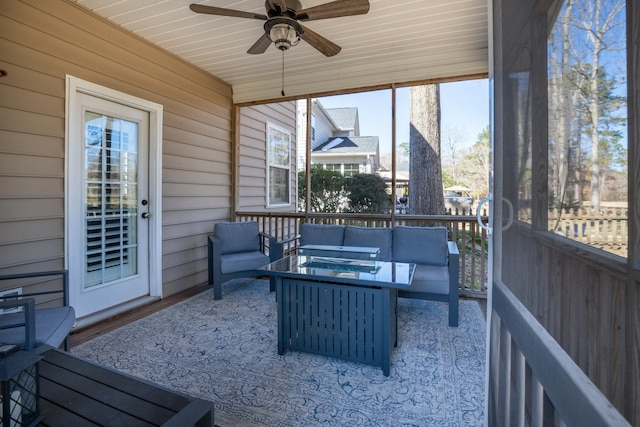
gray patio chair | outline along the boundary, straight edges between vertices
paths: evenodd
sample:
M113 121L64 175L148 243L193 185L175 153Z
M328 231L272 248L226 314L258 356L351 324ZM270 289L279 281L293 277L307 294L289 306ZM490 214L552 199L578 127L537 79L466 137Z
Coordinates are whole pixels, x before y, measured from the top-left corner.
M273 246L275 241L274 237L259 231L259 224L255 221L247 221L245 222L219 222L214 225L214 233L208 236L208 274L209 284L213 284L214 299L220 299L222 294L222 283L234 278L258 276L255 270L277 259L275 253L269 254L269 248ZM272 279L270 285L270 290L275 292L275 285Z
M68 272L65 270L5 275L0 275L0 281L28 279L53 276L62 276L62 289L57 289L38 292L24 293L17 297L0 296L0 308L2 312L0 316L0 342L8 344L22 344L26 350L30 350L38 346L46 344L58 348L64 341L64 349L69 352L70 346L69 334L75 323L76 319L74 309L68 305ZM47 295L62 294L62 307L39 307L49 303Z

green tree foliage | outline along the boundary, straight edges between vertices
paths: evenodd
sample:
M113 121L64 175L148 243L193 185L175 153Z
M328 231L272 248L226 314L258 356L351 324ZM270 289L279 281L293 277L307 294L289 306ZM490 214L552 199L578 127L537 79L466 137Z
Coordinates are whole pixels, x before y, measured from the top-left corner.
M346 180L346 187L349 203L348 212L377 214L380 213L388 213L391 206L390 196L387 192L386 184L381 176L373 174L357 174Z
M310 205L310 212L338 212L340 208L347 201L345 186L345 182L346 178L336 171L328 170L319 165L314 165L311 170L311 188L309 201ZM306 174L303 170L298 173L298 199L300 203L300 209L305 210L304 202L306 195Z
M399 151L400 155L404 157L404 158L408 158L410 153L410 146L409 142L401 142L399 145Z
M597 95L599 110L599 118L598 123L600 127L598 131L599 151L600 156L599 161L604 173L609 169L626 168L627 149L620 143L623 137L622 131L626 126L626 117L621 114L625 112L626 98L615 94L620 82L608 75L604 67L600 67L597 73ZM587 123L585 134L591 136L594 131L589 118L592 113L587 104L588 99L578 104L577 114L582 114L584 118L582 121ZM587 83L576 89L583 94L587 94ZM589 65L583 67L585 71L577 70L585 75L589 70ZM582 81L578 77L575 81Z

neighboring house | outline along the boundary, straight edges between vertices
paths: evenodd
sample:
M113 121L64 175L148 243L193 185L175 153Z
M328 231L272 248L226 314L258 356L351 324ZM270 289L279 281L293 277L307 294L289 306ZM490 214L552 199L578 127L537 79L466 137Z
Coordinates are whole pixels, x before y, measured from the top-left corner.
M348 177L358 173L373 173L377 171L379 166L379 140L377 136L363 137L353 136L355 137L334 137L319 145L313 149L311 156L311 163L314 165L321 165L326 169L335 170Z
M360 136L358 108L353 107L325 108L317 99L312 101L311 134L311 165L321 165L326 169L335 170L346 176L351 176L357 173L375 173L379 168L379 136ZM306 136L304 126L306 115L306 102L300 100L297 105L298 111L298 167L300 171L305 169L305 152Z

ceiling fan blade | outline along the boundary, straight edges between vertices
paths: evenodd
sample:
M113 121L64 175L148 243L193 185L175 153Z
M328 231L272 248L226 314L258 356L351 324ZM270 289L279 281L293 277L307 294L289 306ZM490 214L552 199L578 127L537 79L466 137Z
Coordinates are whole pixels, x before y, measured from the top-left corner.
M303 32L301 38L326 56L329 57L333 56L337 54L341 51L341 47L332 42L320 35L303 26Z
M269 18L265 15L259 14L249 12L239 11L231 9L222 8L197 4L191 4L189 7L193 12L233 17L266 20Z
M260 54L264 53L271 44L272 43L270 39L266 33L264 33L251 47L247 52L247 53L252 54Z
M356 15L368 13L370 6L368 0L337 0L332 2L317 6L301 10L297 12L297 19L304 21L323 19Z

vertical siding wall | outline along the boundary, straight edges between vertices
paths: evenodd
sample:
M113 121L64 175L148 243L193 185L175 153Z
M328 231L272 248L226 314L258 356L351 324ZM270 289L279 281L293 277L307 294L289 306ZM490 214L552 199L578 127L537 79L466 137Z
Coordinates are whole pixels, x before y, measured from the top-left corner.
M537 234L517 226L505 234L503 241L503 282L509 284L510 289L563 348L619 411L635 426L638 421L638 408L625 408L627 398L638 403L637 372L632 355L637 351L639 342L628 342L625 336L629 328L636 331L640 328L635 312L629 313L625 306L625 298L631 298L637 301L638 279L628 280L624 263L607 259L589 248L578 249L571 243L563 244L556 239ZM525 259L534 260L534 264L525 263ZM631 386L631 395L624 391Z
M160 50L66 0L2 0L0 4L0 68L8 74L0 79L0 270L7 273L64 268L64 222L65 78L67 74L164 105L163 130L163 287L165 296L206 281L206 234L212 231L214 221L231 218L232 91L229 85Z
M294 101L240 107L238 149L236 160L238 164L237 211L267 212L266 203L267 179L266 124L269 122L291 132L291 178L290 186L291 205L267 209L272 212L295 212L296 207L295 202L297 194L296 179L296 158L297 154L296 133L296 104Z

